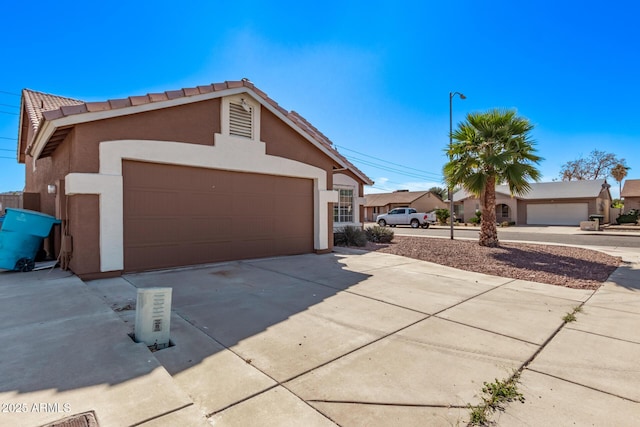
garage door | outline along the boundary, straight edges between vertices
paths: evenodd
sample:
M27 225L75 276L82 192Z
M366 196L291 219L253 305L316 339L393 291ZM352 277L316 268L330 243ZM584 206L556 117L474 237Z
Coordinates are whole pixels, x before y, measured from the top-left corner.
M588 203L560 203L556 204L531 204L527 205L527 224L534 225L579 225L580 221L584 221L588 219Z
M124 195L124 267L127 272L250 258L307 253L313 251L313 182L309 179L295 178L128 161L123 163Z

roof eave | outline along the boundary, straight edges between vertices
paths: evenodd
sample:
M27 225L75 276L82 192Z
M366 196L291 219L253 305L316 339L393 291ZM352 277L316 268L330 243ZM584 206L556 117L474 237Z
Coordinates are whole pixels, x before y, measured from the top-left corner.
M56 129L62 126L71 126L103 119L129 115L133 113L145 112L197 102L245 93L251 96L264 107L274 114L339 165L351 171L366 185L373 185L373 181L362 172L341 158L310 135L265 99L252 88L247 86L240 86L207 93L125 107L100 111L79 113L48 120L43 117L33 142L28 148L33 157L35 170L35 162L41 155L49 139Z

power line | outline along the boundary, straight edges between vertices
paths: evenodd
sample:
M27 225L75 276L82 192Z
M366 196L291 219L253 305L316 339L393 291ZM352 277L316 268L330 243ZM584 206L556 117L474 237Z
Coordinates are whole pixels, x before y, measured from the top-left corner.
M0 93L9 95L20 96L20 94L17 94L12 92L4 91L0 90Z
M0 139L11 140L17 141L16 140L18 139L16 138L4 137L0 137Z
M427 176L427 175L408 172L395 168L374 163L367 160L361 159L354 157L347 157L348 159L353 160L362 164L366 165L382 170L414 178L426 180L441 180L440 175L436 178Z
M1 111L0 111L0 113L5 114L12 115L16 115L16 116L20 114L16 113L9 112Z
M13 108L19 109L19 106L18 106L7 104L0 103L0 106L8 107Z
M15 157L1 156L0 155L0 159L9 159L13 160L17 159Z
M420 173L424 173L433 175L437 175L439 174L424 171L419 169L412 168L407 166L391 162L387 160L379 158L363 153L344 147L342 146L336 145L334 146L343 150L352 152L357 154L363 156L376 160L396 166L402 167L402 168L416 171Z
M16 150L8 149L4 149L0 148L0 151L12 151L12 152Z

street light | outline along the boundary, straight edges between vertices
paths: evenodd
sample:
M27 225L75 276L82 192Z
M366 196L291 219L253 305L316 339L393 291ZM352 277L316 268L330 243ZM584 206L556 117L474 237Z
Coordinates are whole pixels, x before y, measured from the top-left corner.
M459 95L460 99L464 100L466 97L465 95L459 92L450 92L449 95L450 119L450 129L449 136L450 142L449 146L450 150L450 154L449 158L451 162L453 160L451 150L452 152L452 101L455 95ZM450 204L450 239L453 240L454 238L454 208L453 193L453 189L450 185L448 189L448 193Z

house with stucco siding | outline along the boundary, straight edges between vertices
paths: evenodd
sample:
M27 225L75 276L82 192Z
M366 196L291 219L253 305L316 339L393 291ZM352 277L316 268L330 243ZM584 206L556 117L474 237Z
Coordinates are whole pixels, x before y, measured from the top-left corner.
M338 152L332 142L299 114L285 109L246 79L99 102L88 102L25 89L22 93L17 159L26 165L25 208L44 212L62 220L62 225L56 228L49 251L62 260L62 264L83 278L116 276L123 273L230 260L331 251L334 227L348 224L361 225L363 221L364 186L373 182Z
M609 214L611 202L610 186L605 179L597 180L567 181L531 183L531 190L524 195L512 196L507 185L496 185L496 219L498 223L510 222L520 225L579 225L580 221L587 221L591 215L601 215L606 223L610 222ZM456 208L456 215L464 221L469 221L481 207L480 200L462 188L455 192L453 197Z

